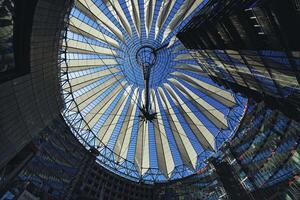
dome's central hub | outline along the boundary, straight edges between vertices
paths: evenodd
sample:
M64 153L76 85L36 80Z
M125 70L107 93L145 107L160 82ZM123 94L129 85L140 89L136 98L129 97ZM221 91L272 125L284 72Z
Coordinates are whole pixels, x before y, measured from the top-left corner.
M146 45L147 46L141 46L143 47L139 48L136 54L136 60L139 65L143 68L150 68L154 66L156 62L156 52L154 48L150 46Z

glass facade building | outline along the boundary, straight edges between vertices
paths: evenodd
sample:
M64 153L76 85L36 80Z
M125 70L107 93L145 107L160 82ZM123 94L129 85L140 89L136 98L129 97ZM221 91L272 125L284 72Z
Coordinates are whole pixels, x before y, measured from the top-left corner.
M261 0L255 1L228 1L223 2L217 1L210 1L209 5L195 16L183 30L178 34L179 39L183 42L186 47L191 50L193 57L197 59L201 66L209 75L214 80L218 83L248 96L255 96L260 99L264 98L268 105L279 108L287 114L299 118L296 109L299 109L299 44L299 30L293 29L300 22L299 6L299 2L295 1L265 1Z

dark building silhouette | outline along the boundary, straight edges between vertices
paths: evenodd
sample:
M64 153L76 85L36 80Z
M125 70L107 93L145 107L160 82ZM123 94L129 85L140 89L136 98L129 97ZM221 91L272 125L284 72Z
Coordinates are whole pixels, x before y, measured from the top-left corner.
M181 31L177 37L182 41L186 48L190 49L193 57L197 59L201 66L215 82L242 94L257 99L257 101L264 100L268 106L282 110L286 114L299 120L299 85L300 81L299 70L299 40L300 29L296 28L300 23L299 1L290 0L286 1L275 0L269 1L259 0L237 1L225 0L227 1L210 1Z

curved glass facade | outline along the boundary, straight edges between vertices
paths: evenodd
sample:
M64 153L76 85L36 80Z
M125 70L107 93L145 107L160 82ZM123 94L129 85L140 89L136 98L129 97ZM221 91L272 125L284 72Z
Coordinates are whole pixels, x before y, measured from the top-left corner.
M215 84L202 70L197 63L176 37L177 32L184 26L191 17L205 5L206 1L191 0L187 1L159 1L153 0L107 1L77 0L69 16L68 23L62 44L61 82L65 104L63 115L78 139L88 148L93 147L99 151L98 160L103 166L119 174L136 181L157 182L181 178L194 173L206 165L204 161L215 153L223 143L230 138L243 115L246 102L244 98L234 94Z

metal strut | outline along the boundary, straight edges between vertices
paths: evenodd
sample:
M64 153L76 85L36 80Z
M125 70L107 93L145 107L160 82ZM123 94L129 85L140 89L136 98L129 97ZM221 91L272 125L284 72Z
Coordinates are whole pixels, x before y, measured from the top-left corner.
M150 107L150 85L149 87L150 77L151 71L156 62L156 58L157 52L167 47L169 45L168 43L156 49L150 46L142 46L137 52L136 58L139 65L142 67L144 80L145 90L145 96L144 94L145 103L142 107L138 107L141 112L143 114L139 116L142 120L147 122L148 121L152 122L153 120L157 118L157 113L152 111Z

